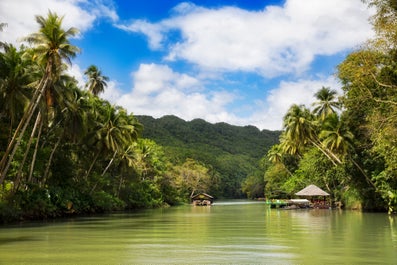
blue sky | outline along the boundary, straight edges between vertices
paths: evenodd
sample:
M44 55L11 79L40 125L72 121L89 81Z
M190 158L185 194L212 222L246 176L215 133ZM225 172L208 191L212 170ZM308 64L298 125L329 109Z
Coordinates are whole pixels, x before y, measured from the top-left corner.
M336 67L348 53L357 48L373 35L368 19L372 12L359 0L287 0L283 1L255 0L200 0L190 1L168 0L91 0L1 0L0 5L0 21L9 24L0 35L1 40L17 44L20 38L38 29L33 16L44 15L50 10L64 16L64 28L75 27L80 30L79 36L71 41L83 50L74 60L70 71L83 85L85 81L83 72L91 64L98 66L104 75L109 76L108 88L101 96L116 105L120 105L136 115L149 115L159 117L172 114L186 120L201 118L213 123L224 122L236 125L254 125L261 129L277 130L282 128L282 118L292 103L310 105L313 101L313 94L323 86L340 91L340 85L335 77Z

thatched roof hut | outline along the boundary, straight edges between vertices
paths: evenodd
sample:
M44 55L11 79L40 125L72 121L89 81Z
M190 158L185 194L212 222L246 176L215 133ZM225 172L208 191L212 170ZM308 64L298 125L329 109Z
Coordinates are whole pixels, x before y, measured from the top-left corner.
M205 193L201 193L194 195L190 198L193 200L207 200L212 201L213 199L214 198L210 195Z
M204 193L200 193L190 197L194 206L209 206L211 205L213 201L213 197L211 195Z
M315 185L309 185L300 191L296 193L295 194L295 195L300 196L327 196L331 195L321 189Z

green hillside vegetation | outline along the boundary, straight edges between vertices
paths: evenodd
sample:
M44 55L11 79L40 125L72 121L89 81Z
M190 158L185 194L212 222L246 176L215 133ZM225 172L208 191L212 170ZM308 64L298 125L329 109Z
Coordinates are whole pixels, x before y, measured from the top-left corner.
M214 170L217 174L217 185L213 185L210 191L216 197L237 198L246 197L241 188L241 184L246 177L250 175L257 174L263 178L263 169L260 168L260 160L267 152L271 146L278 142L280 132L265 130L261 131L257 128L253 126L235 126L224 123L220 123L212 124L201 119L195 119L188 122L174 116L165 116L158 119L148 116L135 116L142 124L144 128L142 135L145 138L153 140L164 148L165 152L173 163L177 164L184 161L189 158L200 162ZM263 190L256 196L263 196Z
M138 120L144 125L144 131L142 137L152 139L163 146L179 146L184 145L199 148L202 146L206 147L210 147L218 152L225 152L231 154L245 154L256 159L260 159L273 144L278 141L279 132L265 130L261 131L257 128L253 126L235 126L225 123L220 123L212 124L201 119L197 119L187 122L175 116L165 116L159 119L155 119L149 116L141 116L137 115Z

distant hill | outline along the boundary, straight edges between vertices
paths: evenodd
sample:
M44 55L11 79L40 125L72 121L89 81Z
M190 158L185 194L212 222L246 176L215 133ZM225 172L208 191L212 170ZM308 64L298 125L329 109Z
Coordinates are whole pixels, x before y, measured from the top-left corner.
M247 175L252 174L258 170L258 165L259 161L267 152L271 146L278 142L280 131L260 130L253 126L236 126L225 123L220 123L212 124L201 119L196 119L191 121L187 121L171 115L156 119L150 116L139 116L138 114L137 119L144 125L143 137L150 139L161 145L174 163L182 162L187 158L192 158L202 162L216 170L220 174L221 182L221 187L214 191L218 196L225 197L237 197L241 196L240 185Z

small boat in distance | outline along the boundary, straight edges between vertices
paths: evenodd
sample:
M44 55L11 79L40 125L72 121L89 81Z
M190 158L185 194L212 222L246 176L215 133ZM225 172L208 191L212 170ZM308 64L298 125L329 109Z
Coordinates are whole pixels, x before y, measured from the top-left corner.
M214 198L210 195L205 193L201 193L191 196L191 199L193 206L211 206Z

